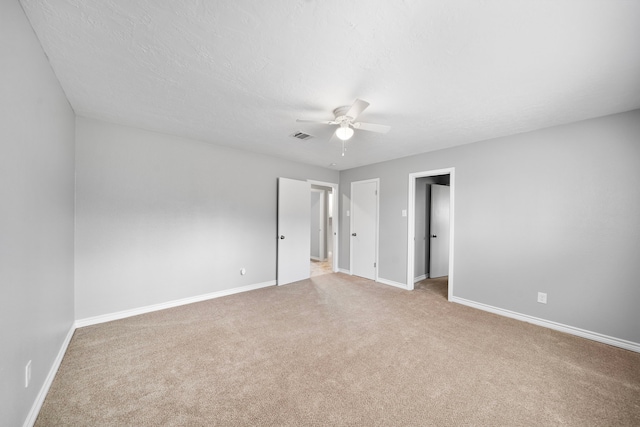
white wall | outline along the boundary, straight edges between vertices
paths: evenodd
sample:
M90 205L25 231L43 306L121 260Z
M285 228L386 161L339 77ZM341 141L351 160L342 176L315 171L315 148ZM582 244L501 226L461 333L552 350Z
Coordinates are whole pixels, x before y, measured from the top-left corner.
M76 139L77 198L76 217L76 319L84 319L239 287L276 280L276 217L277 177L338 182L338 172L196 141L78 117ZM243 266L247 271L243 277L239 272Z
M349 222L345 221L351 181L380 177L380 241L379 274L381 278L406 284L407 218L401 217L401 209L407 209L408 173L455 167L455 221L454 296L640 344L640 287L637 282L640 275L640 190L640 110L472 144L341 172L341 229L340 268L349 268ZM536 303L537 291L548 293L548 305Z
M73 324L73 220L74 198L74 115L33 31L17 1L2 1L0 8L0 304L0 424L8 426L23 425ZM24 380L25 364L32 359L32 379L29 387L25 388Z

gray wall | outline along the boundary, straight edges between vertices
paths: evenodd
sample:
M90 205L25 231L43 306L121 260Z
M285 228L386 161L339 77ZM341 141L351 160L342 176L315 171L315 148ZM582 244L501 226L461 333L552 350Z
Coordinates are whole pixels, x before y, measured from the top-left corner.
M349 269L349 223L346 219L351 181L380 177L380 256L379 277L406 284L407 218L401 217L401 209L407 209L408 173L455 167L455 219L454 296L630 341L640 343L639 276L640 230L640 110L472 144L341 172L340 190L341 194L340 268ZM548 293L548 305L536 303L537 291Z
M73 323L73 220L74 198L74 114L20 6L18 1L3 1L0 6L0 195L2 206L0 213L0 344L0 424L11 427L23 424ZM28 360L32 360L32 380L28 389L24 385L24 370Z
M76 196L76 318L81 319L274 280L276 276L276 215L277 177L338 182L338 172L196 141L78 117L76 140L77 191ZM244 266L247 275L241 276L239 272Z

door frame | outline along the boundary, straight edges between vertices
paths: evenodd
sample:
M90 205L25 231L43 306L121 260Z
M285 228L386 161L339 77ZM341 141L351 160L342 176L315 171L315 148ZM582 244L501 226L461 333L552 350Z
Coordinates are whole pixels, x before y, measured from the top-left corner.
M338 246L339 234L339 211L338 206L339 184L308 179L307 180L310 184L332 188L333 197L332 216L332 230L333 234L332 245L332 272L339 272L338 265L339 255L338 251L339 245Z
M327 215L325 209L325 203L326 191L319 189L311 188L311 193L320 193L319 204L319 223L322 223L323 236L319 238L318 245L318 249L319 257L310 256L311 259L318 261L322 261L326 260L325 244L324 241L326 238ZM315 224L311 224L312 227Z
M420 172L410 173L408 180L408 219L407 236L407 280L406 287L409 291L414 289L414 278L415 250L414 246L415 222L415 196L416 180L419 178L442 175L450 175L450 215L449 247L448 286L448 300L453 299L453 292L454 278L453 274L454 268L454 232L455 226L454 222L455 216L455 167Z
M372 182L376 182L376 210L375 233L375 270L374 281L378 283L379 273L379 222L380 214L379 216L380 204L380 178L369 179L351 182L350 203L350 231L353 230L353 190L354 184L362 184ZM353 275L353 245L351 244L351 240L349 237L349 269L350 275Z

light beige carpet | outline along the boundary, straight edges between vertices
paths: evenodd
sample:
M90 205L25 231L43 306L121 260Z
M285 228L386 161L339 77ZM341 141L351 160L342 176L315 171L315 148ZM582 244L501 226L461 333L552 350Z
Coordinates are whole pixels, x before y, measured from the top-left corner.
M328 260L322 261L310 260L310 277L314 277L325 274L329 274L333 272L332 269L332 262L330 257Z
M445 301L446 281L424 281L413 293L340 274L329 274L282 287L272 287L80 329L75 334L37 420L37 426L260 426L317 426L338 425L361 426L529 426L552 425L589 426L640 426L640 358L638 354Z

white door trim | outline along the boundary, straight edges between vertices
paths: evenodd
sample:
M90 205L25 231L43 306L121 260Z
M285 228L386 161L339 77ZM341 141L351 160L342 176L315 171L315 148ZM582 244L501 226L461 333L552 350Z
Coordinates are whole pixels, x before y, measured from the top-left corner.
M416 181L418 178L442 175L450 175L450 202L449 261L448 286L448 300L453 299L453 290L454 278L453 274L454 268L454 227L455 211L454 207L455 201L455 167L441 169L412 173L409 174L408 206L407 249L407 281L406 285L408 290L414 290L414 264L415 250L414 245L415 223L415 191Z
M362 184L371 182L375 182L377 194L376 201L376 210L375 233L375 272L374 281L378 282L379 276L379 230L380 186L380 179L378 178L351 182L350 203L350 231L353 230L353 190L354 184ZM349 259L350 263L350 274L353 275L353 246L351 243L351 238L349 238L350 255Z
M338 272L339 256L338 250L339 236L339 211L338 207L339 205L338 201L339 195L339 184L308 179L307 181L312 185L315 185L327 187L331 187L334 196L332 214L333 240L333 247L332 254L333 258L332 263L332 268L333 272Z

